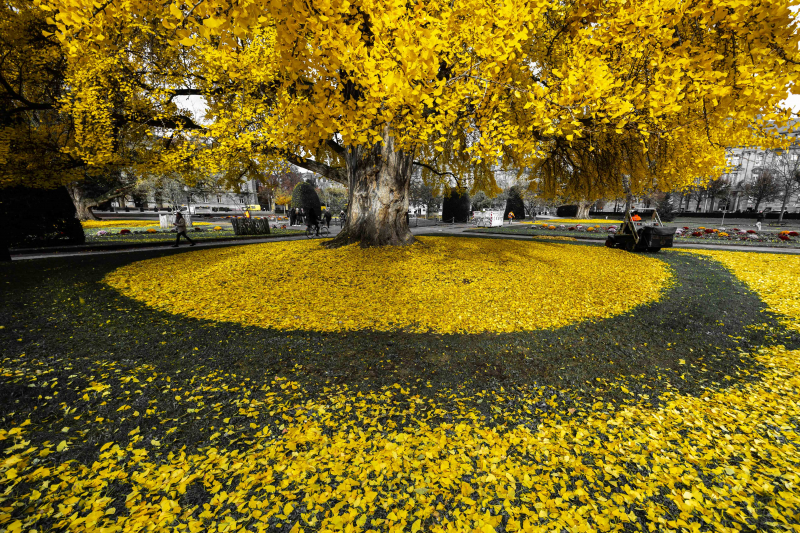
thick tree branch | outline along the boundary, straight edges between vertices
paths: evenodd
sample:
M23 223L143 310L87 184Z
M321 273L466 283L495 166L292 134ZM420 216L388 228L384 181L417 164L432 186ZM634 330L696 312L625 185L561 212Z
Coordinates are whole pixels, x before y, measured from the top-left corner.
M335 153L341 156L345 156L345 149L338 143L332 139L328 139L326 142L327 146L331 148Z
M28 100L21 94L16 92L3 76L0 73L0 84L11 97L25 105L25 108L18 108L11 111L12 113L15 112L29 110L50 110L54 108L52 104L47 104L32 102Z
M451 172L447 171L442 172L438 171L432 167L422 162L414 161L413 164L427 169L433 173L439 176L443 176L447 175L452 176L458 183L460 178Z
M348 182L346 170L340 167L332 167L316 161L305 158L287 151L268 148L263 151L269 155L278 155L294 165L316 173L321 175L328 179L347 186Z
M188 130L205 131L204 127L196 124L191 118L181 115L168 118L158 119L152 119L137 120L125 115L115 113L111 115L115 122L115 126L121 126L128 123L140 124L152 127L157 127L167 129L179 129Z

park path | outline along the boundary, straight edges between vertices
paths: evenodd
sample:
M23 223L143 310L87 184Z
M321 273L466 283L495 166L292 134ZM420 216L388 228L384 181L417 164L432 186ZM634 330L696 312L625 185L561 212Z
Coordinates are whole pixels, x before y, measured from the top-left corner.
M451 224L416 226L412 225L411 230L414 235L453 236L530 240L530 236L514 234L497 234L470 232L475 228L470 224ZM165 245L147 247L139 247L127 249L79 251L61 251L36 254L28 254L12 255L12 260L16 261L42 259L60 257L88 256L165 250L170 247ZM785 254L800 255L800 248L779 248L765 247L684 243L674 248L679 249L700 249ZM208 248L234 246L282 241L303 240L308 238L304 235L280 237L271 237L260 239L254 239L207 242L197 241L197 246L190 247L194 250ZM576 238L575 243L604 246L604 241L593 239L582 239ZM337 235L341 229L337 226L331 225L330 232L332 236ZM187 244L181 244L181 248L190 249Z

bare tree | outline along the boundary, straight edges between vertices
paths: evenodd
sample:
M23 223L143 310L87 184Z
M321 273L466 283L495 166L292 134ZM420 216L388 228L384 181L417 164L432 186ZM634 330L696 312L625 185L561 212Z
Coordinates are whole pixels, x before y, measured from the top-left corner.
M787 150L777 150L769 152L766 158L765 165L774 178L781 190L782 203L779 217L779 221L782 221L786 206L791 196L800 190L800 147L793 145Z
M705 188L706 197L710 200L709 202L708 211L714 211L714 200L718 197L725 196L730 188L730 184L728 178L722 177L709 181Z
M765 201L768 202L774 200L780 196L782 191L781 185L771 170L767 169L759 174L754 181L746 185L745 191L755 202L754 210L757 211L761 203Z

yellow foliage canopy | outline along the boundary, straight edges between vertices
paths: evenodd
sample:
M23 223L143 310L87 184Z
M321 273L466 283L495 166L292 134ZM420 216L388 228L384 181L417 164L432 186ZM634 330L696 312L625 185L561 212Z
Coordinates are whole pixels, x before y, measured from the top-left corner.
M185 165L200 138L213 139L213 147L196 156L194 163L213 171L240 157L255 157L260 165L286 160L345 182L342 158L380 141L416 155L430 177L460 180L492 193L496 188L489 164L531 169L545 195L568 193L590 198L621 190L620 175L630 175L633 193L656 186L664 190L679 189L724 168L724 145L767 142L763 128L771 120L783 125L790 115L778 107L799 75L797 24L790 9L797 0L702 0L691 2L660 0L557 2L553 0L427 0L414 3L392 0L289 2L281 0L211 0L199 2L136 0L98 5L95 0L36 0L36 4L51 14L51 23L69 58L72 93L63 110L83 117L77 136L80 156L98 164L112 154L110 123L117 102L129 106L135 102L172 113L176 95L199 94L209 102L208 126L201 130L183 121L164 125L182 131L184 140L159 164L176 167Z

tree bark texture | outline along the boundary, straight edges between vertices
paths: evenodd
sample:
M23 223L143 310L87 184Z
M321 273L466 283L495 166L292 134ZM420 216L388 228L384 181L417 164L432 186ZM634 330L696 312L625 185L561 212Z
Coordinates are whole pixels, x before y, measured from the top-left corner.
M581 219L589 219L589 212L591 204L581 199L578 203L578 207L576 215L576 218Z
M388 125L383 130L383 142L369 149L358 146L348 146L344 155L347 171L349 200L345 224L340 233L326 245L331 248L357 243L364 247L411 244L415 241L406 219L409 205L408 198L413 160L413 154L396 150Z
M89 198L84 195L82 189L77 185L71 185L66 187L74 205L76 210L77 216L80 221L95 220L99 219L92 213L92 207L96 207L98 203Z
M631 209L632 201L632 196L630 184L630 176L623 174L622 179L623 190L625 195L625 212L627 212Z

